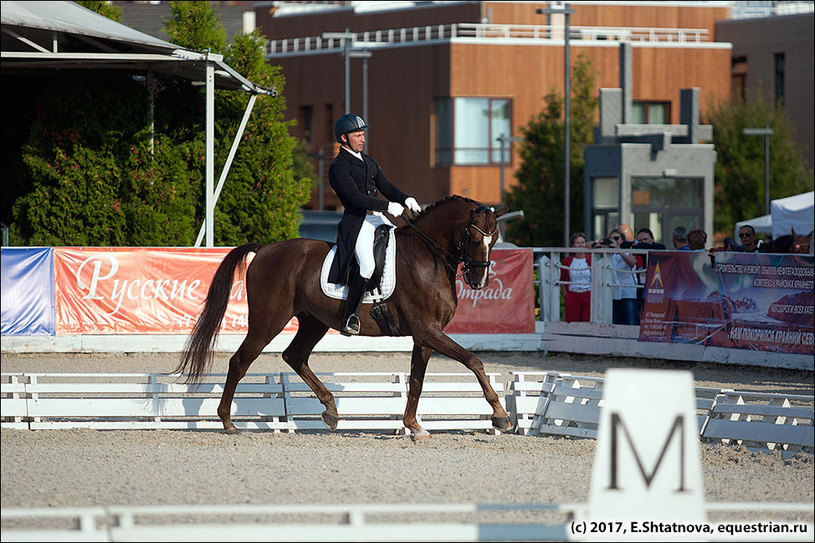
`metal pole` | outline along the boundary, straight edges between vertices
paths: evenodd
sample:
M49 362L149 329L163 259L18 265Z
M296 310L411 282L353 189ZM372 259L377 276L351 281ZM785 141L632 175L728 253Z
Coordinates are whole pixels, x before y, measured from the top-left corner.
M764 152L765 156L764 181L765 214L771 214L770 193L770 136L774 133L767 123L763 129L755 128L746 128L741 131L745 135L765 136L765 148Z
M318 165L319 187L318 204L318 208L320 211L324 210L324 162L325 152L321 147L318 153Z
M503 203L504 181L504 160L505 136L502 132L501 134L497 139L500 143L500 147L499 170L500 174L499 197L499 205Z
M350 113L350 55L351 39L344 39L344 59L345 81L344 94L345 92L345 109L344 113ZM346 28L344 32L348 33L350 29Z
M565 30L565 69L564 73L565 83L565 110L564 133L565 142L564 149L564 209L563 246L567 247L569 243L570 233L569 231L570 227L570 33L569 16L570 12L568 2L564 6Z
M765 168L764 172L765 194L765 214L769 215L771 213L770 194L770 135L773 132L769 129L769 125L765 125Z
M564 134L564 209L563 246L567 248L570 235L569 229L570 225L570 36L569 15L575 11L570 8L568 2L558 6L553 2L552 7L535 10L539 14L564 14L564 20Z
M214 125L214 92L215 88L214 81L214 63L207 61L206 66L206 118L205 171L205 219L206 223L205 236L205 246L209 248L214 246Z

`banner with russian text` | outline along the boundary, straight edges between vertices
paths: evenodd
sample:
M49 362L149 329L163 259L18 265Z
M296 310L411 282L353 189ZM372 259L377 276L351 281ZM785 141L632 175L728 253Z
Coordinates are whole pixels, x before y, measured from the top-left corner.
M57 332L63 334L107 334L124 333L189 334L201 311L213 276L218 266L230 249L158 248L54 248L54 259ZM220 333L245 333L247 309L244 270L238 267L229 304ZM296 331L296 320L287 326L286 331ZM253 253L247 257L247 264L252 261Z
M472 290L460 277L456 279L458 304L455 316L445 329L445 333L454 334L475 333L484 334L507 333L535 333L533 258L532 249L507 249L491 251L490 282L484 289Z
M657 251L650 253L646 281L639 339L643 341L702 344L714 346L788 353L813 354L813 309L815 298L813 291L813 257L808 255L787 255L752 253L723 253Z
M53 264L52 248L8 248L4 247L0 256L2 272L2 291L0 298L2 305L2 324L0 328L3 335L53 335L55 331Z

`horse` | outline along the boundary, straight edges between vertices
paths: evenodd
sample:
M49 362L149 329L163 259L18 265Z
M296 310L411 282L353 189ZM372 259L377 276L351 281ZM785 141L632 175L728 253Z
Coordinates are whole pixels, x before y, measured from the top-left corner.
M328 429L336 430L339 418L333 395L309 368L308 359L313 349L330 328L340 330L344 302L325 296L320 286L320 270L332 243L299 237L270 244L248 243L234 248L226 255L214 274L203 309L188 339L175 373L188 373L187 382L198 383L211 365L214 346L227 306L236 268L245 266L245 258L250 252L256 255L246 269L248 333L230 360L226 381L217 412L227 434L239 433L231 419L231 405L237 385L262 350L280 333L292 317L297 317L299 326L294 338L282 354L282 358L308 385L325 408L320 417ZM387 335L413 336L408 397L402 421L415 441L432 437L417 421L416 413L428 362L433 351L457 360L475 374L486 400L493 409L491 420L494 428L505 433L514 429L487 377L482 362L476 355L460 346L443 332L454 315L457 303L456 277L461 263L461 277L470 288L481 289L489 284L490 253L497 240L497 219L507 212L508 206L496 210L471 199L454 195L439 200L396 229L395 238L397 247L396 286L385 303L396 326ZM371 315L361 311L361 335L385 336Z

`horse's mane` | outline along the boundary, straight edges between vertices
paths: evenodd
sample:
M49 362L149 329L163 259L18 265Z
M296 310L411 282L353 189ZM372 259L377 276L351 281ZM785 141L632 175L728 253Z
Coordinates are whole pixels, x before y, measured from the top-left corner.
M466 197L453 194L455 195L451 195L443 197L427 207L418 215L417 220L429 213L432 213L434 209L441 207L451 201L461 201L469 203L475 205L476 207L481 205L481 203Z

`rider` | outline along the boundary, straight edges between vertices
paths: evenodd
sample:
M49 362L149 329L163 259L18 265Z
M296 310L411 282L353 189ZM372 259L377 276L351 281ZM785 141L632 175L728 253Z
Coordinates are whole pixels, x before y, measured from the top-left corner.
M344 212L338 227L337 250L329 277L330 282L349 285L341 331L345 335L359 335L360 325L358 313L362 298L375 267L373 251L374 234L376 227L383 224L393 226L383 213L387 212L396 217L401 216L405 206L416 214L422 210L415 198L410 197L390 182L374 159L362 152L365 144L365 129L369 127L360 116L348 113L338 119L334 126L335 137L341 146L329 169L329 181L344 207ZM349 278L349 265L354 255L359 266L359 274ZM377 198L378 192L387 198L387 202Z

